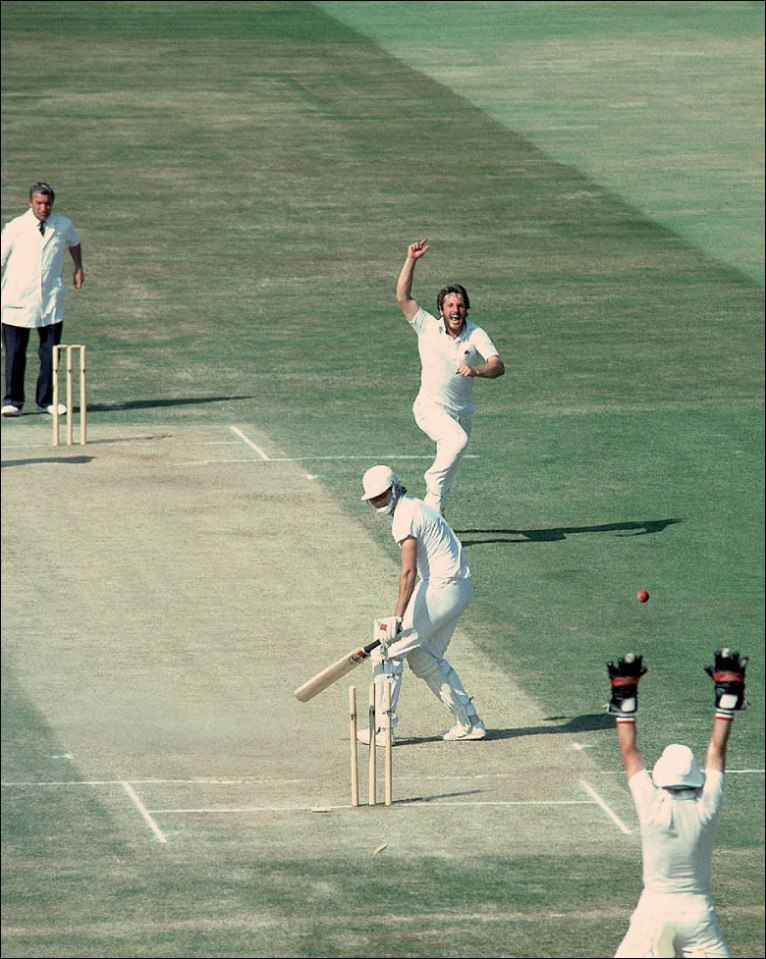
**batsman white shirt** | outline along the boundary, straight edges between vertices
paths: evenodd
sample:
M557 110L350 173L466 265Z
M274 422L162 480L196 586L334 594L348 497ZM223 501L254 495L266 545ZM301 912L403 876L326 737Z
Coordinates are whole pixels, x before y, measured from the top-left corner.
M10 221L3 230L0 242L3 274L2 281L2 323L18 327L35 328L62 322L64 318L64 301L67 291L62 275L63 260L68 248L80 245L80 238L71 220L52 211L46 223L44 236L39 233L39 222L30 208L26 213Z
M444 322L420 308L410 322L418 337L418 347L421 363L421 380L418 400L430 402L444 408L453 415L472 413L476 409L473 400L473 378L456 375L457 366L462 362L470 366L480 365L498 352L489 336L482 328L467 320L463 330L457 338L451 337L445 328Z
M421 580L432 583L466 579L470 579L470 572L461 543L444 518L419 499L405 495L399 501L393 514L392 534L398 545L408 537L414 537L417 541L417 572Z

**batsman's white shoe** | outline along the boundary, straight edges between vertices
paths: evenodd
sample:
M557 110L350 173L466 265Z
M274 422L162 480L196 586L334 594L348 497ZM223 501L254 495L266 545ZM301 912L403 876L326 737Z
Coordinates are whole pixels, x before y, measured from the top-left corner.
M13 404L7 404L2 406L1 412L2 416L11 417L16 417L21 415L21 410Z
M370 729L365 729L357 732L357 740L364 745L369 746L370 742ZM375 742L377 747L386 747L385 732L379 730L375 737ZM394 731L392 729L391 736L392 747L396 742L396 736Z
M55 410L54 403L46 406L40 406L39 409L53 415ZM59 415L63 415L67 413L67 407L63 404L58 404L58 411Z
M442 738L446 741L479 741L485 739L487 733L486 728L482 721L477 717L473 722L471 726L467 727L459 723L446 732Z

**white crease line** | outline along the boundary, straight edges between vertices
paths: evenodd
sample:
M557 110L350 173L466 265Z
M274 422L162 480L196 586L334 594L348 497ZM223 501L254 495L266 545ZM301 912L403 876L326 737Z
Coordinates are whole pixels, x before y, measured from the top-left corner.
M247 777L215 778L199 777L190 779L166 778L149 778L131 780L135 785L226 786L237 785L274 787L279 786L302 785L313 782L312 777L271 778L245 776ZM86 787L124 785L124 780L54 780L50 781L12 780L3 780L0 785L4 788ZM485 774L455 775L450 777L450 783L466 781L516 779L519 772L494 772ZM726 769L726 776L738 774L763 775L766 771L764 768ZM440 782L444 777L433 775L422 776L417 775L418 782L431 781ZM624 777L624 772L605 770L602 775Z
M256 452L263 462L282 462L286 463L308 461L339 461L372 460L371 455L325 455L290 457L270 457L262 450L238 427L230 426L230 430L252 449ZM384 462L390 460L425 460L432 459L432 456L421 454L397 454L376 457L378 462ZM253 462L250 460L233 459L235 460L213 461L207 460L188 462L183 465L209 465L213 463L230 463ZM478 459L477 454L465 454L463 459Z
M229 428L249 446L256 452L257 452L263 461L267 461L271 460L268 456L240 430L236 427L232 426Z
M419 798L395 800L395 805L406 805L419 808L432 807L463 807L486 806L504 807L513 806L592 806L593 802L585 800L569 800L505 801L501 800L477 801L452 801L426 800ZM317 805L309 806L303 805L255 806L241 807L164 808L151 810L157 814L243 814L265 812L290 812L313 811L317 809ZM320 807L326 810L364 808L365 804L359 807L343 804Z
M121 784L126 792L138 809L143 818L157 838L159 842L166 843L167 839L159 828L150 814L135 791L128 782L122 781Z
M223 779L215 778L174 779L154 778L133 780L133 783L140 785L171 785L194 786L225 785L223 786L240 785L254 786L263 785L271 787L281 785L303 784L313 781L309 778L274 779L268 778L239 777ZM22 788L37 787L67 787L71 786L86 787L124 785L125 781L121 780L58 780L56 781L4 781L0 784L4 788L18 787Z
M261 458L259 462L284 463L323 461L356 461L383 462L403 460L414 460L429 461L433 459L433 455L418 454L414 455L395 454L374 456L368 454L358 455L309 455L294 457L268 457L245 437L245 441L251 445ZM240 463L251 463L259 461L251 459L235 458L233 459L225 459L185 461L180 465L188 466L209 465L220 465ZM466 454L462 459L479 459L478 455Z
M624 834L630 835L632 832L612 810L599 794L582 778L580 782L586 791Z

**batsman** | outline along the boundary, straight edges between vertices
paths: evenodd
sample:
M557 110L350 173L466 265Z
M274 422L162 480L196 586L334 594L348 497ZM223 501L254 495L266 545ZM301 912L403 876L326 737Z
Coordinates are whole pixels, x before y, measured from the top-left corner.
M396 474L388 466L381 465L370 468L363 476L363 499L392 521L392 536L400 548L401 563L398 594L393 616L376 620L374 638L381 643L372 654L373 678L378 699L376 715L383 716L382 697L385 682L390 683L392 736L398 722L397 706L400 694L405 660L415 675L422 679L451 714L455 724L441 737L447 741L477 741L486 738L486 729L455 670L445 657L460 616L470 602L472 594L471 574L460 541L442 516L419 499L409 496ZM359 738L368 745L373 734L377 745L384 745L384 736L380 729L359 731Z

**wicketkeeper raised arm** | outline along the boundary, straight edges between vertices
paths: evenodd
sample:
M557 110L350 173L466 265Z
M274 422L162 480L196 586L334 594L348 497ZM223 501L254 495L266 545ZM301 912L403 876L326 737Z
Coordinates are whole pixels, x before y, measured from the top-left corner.
M647 668L643 665L643 656L632 653L628 653L619 659L616 665L611 661L607 663L611 687L611 695L607 708L609 712L617 717L616 722L635 723L635 716L638 706L638 684L641 677L647 672Z
M638 706L638 683L647 670L643 663L643 656L632 653L627 653L616 662L609 661L607 665L610 682L610 698L607 708L609 713L615 716L618 742L625 770L629 779L636 773L645 768L643 759L637 746L636 717Z
M745 675L748 658L740 656L739 652L725 648L715 652L713 666L706 666L705 670L715 683L715 710L713 728L707 754L706 768L724 770L726 750L732 720L735 713L746 709L748 705L745 695ZM615 717L619 745L627 774L629 778L645 766L637 746L636 717L638 706L638 683L647 670L643 663L643 657L632 653L627 653L615 664L612 660L607 663L610 686L610 699L606 709Z
M715 652L714 661L715 665L705 667L705 671L715 681L715 718L731 721L736 711L741 711L747 708L748 704L744 697L745 689L745 672L748 661L748 657L741 657L739 652L725 648Z
M714 703L715 709L713 727L706 758L706 768L725 771L727 746L735 712L745 710L748 704L744 697L745 689L745 672L748 661L747 657L741 657L738 652L725 648L714 652L714 666L706 666L705 670L715 683L714 692Z

